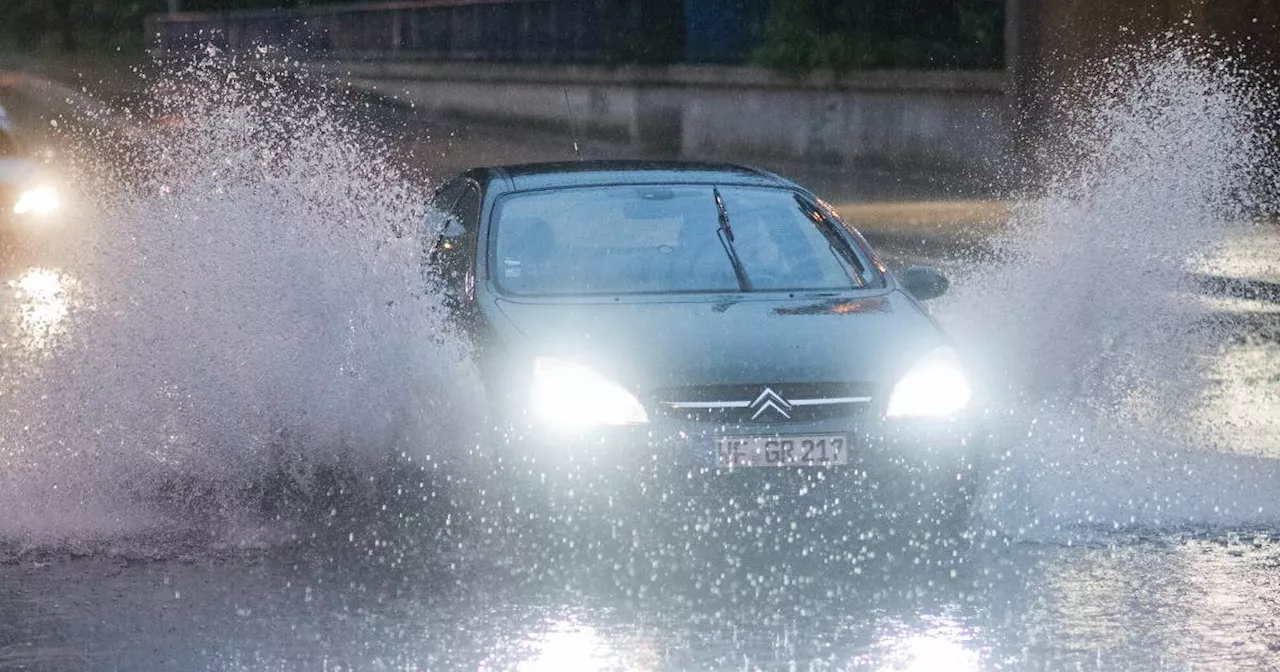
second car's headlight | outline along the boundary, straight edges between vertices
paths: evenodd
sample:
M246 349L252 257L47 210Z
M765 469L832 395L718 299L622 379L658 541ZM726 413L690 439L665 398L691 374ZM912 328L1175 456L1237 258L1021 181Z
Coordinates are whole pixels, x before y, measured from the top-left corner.
M29 188L22 191L13 207L13 214L20 215L50 216L60 208L60 202L57 192L53 187L45 185Z
M967 377L954 350L944 346L932 350L920 359L897 383L890 398L886 414L890 417L945 417L953 415L964 409L970 401L972 394Z
M647 423L648 417L643 407L635 397L619 385L589 368L569 361L550 357L539 357L534 360L531 406L535 418L541 423L554 429L565 431L581 431L595 427Z

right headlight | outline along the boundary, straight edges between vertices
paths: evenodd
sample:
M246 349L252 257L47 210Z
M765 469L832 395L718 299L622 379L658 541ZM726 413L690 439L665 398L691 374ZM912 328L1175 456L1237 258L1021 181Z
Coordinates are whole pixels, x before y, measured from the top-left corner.
M887 417L920 417L941 418L954 415L966 407L972 396L967 377L954 350L946 345L934 349L919 359L894 387L886 412Z

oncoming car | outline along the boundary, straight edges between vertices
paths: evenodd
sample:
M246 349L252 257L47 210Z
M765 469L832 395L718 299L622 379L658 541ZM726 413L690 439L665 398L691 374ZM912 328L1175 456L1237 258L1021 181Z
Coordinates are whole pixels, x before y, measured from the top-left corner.
M899 277L890 272L859 233L812 193L773 173L738 166L640 162L588 161L472 169L446 182L432 197L438 238L427 242L455 321L470 337L500 438L489 459L555 496L602 500L624 508L640 492L693 512L731 505L748 517L764 506L840 521L872 509L917 522L963 522L981 478L981 431L969 409L972 392L959 358L943 332L920 303L945 292L948 283L936 270L913 266Z
M61 206L57 191L42 173L39 164L24 152L16 137L15 130L4 109L0 107L0 247L14 237L31 234L57 214Z

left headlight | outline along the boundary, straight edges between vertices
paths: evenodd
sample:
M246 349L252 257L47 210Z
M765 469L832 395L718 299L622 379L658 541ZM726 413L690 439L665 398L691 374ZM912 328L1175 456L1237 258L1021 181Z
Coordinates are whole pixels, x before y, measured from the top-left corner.
M20 215L49 216L57 211L60 207L60 200L56 190L50 186L44 185L26 189L22 191L13 207L13 214Z
M887 417L926 417L939 418L951 416L964 409L970 401L972 394L967 377L954 350L944 345L928 352L899 380L892 393L886 412Z
M587 367L568 361L551 357L539 357L534 360L531 396L531 406L534 416L542 424L561 431L580 431L599 426L613 426L648 423L648 416L640 402L620 385Z

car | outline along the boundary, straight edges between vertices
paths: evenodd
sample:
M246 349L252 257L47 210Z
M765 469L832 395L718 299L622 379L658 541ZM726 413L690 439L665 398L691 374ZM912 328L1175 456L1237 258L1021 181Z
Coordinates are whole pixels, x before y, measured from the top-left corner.
M858 232L812 192L772 172L736 165L635 161L582 161L473 168L445 181L430 199L429 266L457 330L470 342L497 432L485 461L514 475L513 487L534 487L551 499L605 502L608 508L685 516L719 511L740 521L794 517L866 522L864 513L951 530L962 529L982 481L983 430L972 408L973 391L960 357L922 302L945 293L949 282L935 269L916 266L894 274Z
M0 107L0 247L6 247L16 239L30 235L58 213L60 206L58 192L43 172L39 163L27 153L17 139L16 130L3 107Z

